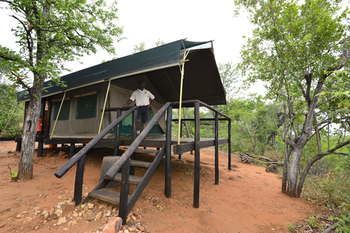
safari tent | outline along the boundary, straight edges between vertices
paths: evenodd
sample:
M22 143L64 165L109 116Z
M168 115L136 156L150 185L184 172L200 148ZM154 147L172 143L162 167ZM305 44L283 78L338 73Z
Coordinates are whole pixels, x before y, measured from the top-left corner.
M38 155L43 155L44 144L70 144L70 157L66 163L55 172L56 177L61 178L76 164L76 168L73 198L76 204L81 203L83 197L82 192L85 161L90 150L97 147L108 147L114 149L114 153L103 157L100 179L93 190L87 196L119 206L119 214L125 224L128 214L162 161L164 161L164 192L167 197L171 197L171 160L172 154L182 154L189 151L194 151L194 187L193 206L199 208L200 166L200 149L205 147L214 146L215 170L215 184L219 184L219 160L218 145L223 144L228 144L228 154L227 159L228 169L231 169L231 119L212 105L226 104L225 93L214 57L213 45L212 41L198 42L193 42L185 40L179 40L121 58L116 59L69 74L61 78L64 85L57 85L49 81L45 83L42 95L41 123L38 127L37 139L38 143ZM140 80L146 81L146 88L155 95L155 101L152 105L152 116L147 124L138 135L135 124L136 107L127 105L131 92L137 88ZM213 125L213 138L200 138L200 127L205 121ZM194 122L194 137L186 138L181 136L183 122ZM219 139L219 122L227 123L227 137ZM193 108L193 116L188 118L182 117L182 109L184 108ZM147 162L137 155L146 147L151 147L152 151L142 151L143 155L152 156ZM200 112L201 107L212 113L212 117L201 117ZM28 101L27 93L21 92L18 99ZM173 124L177 126L177 137L175 140L172 131ZM79 151L75 150L75 143L83 144ZM173 109L178 109L177 117L173 117ZM121 145L125 150L119 150ZM135 173L135 169L142 170ZM135 188L128 187L135 184Z
M212 41L196 42L184 40L179 40L124 57L111 60L61 77L62 85L57 85L51 81L45 82L42 97L42 112L41 123L38 129L43 143L74 143L85 142L95 136L117 116L118 110L127 107L127 102L133 90L137 88L140 79L145 80L147 84L146 88L156 95L155 101L152 105L152 112L156 112L164 103L171 101L198 99L210 105L226 104L224 88L221 82L213 51L213 45ZM120 135L131 135L131 116L121 124ZM164 133L165 122L163 118L151 133L158 134ZM20 100L27 101L29 96L24 91L18 94Z

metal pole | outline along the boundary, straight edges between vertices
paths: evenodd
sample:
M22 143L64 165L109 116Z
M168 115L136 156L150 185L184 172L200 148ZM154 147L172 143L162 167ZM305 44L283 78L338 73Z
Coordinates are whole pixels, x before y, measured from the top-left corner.
M183 85L184 73L186 58L189 52L188 50L186 51L184 51L183 58L181 62L181 70L180 87L179 101L178 118L178 127L177 144L180 144L181 137L180 135L181 127L182 111L181 113L182 107L182 103L183 89Z
M170 196L171 198L171 139L172 141L171 137L172 133L171 134L172 128L172 106L170 105L167 110L166 125L166 137L165 164L165 196L169 198Z
M228 122L228 170L229 170L233 169L231 167L231 119L229 119Z
M219 184L219 162L218 145L218 114L219 113L215 112L215 117L214 132L215 140L214 138L215 150L215 180L215 184Z
M58 112L54 123L50 137L51 139L52 137L54 134L54 133L56 126L61 110L62 106L66 96L66 92L64 92L64 94L62 98Z
M199 145L200 139L200 128L199 109L199 104L197 101L195 104L195 109L194 113L195 119L195 128L194 147L195 151L194 172L194 184L193 201L193 205L195 208L199 208L200 188L200 149Z
M105 109L106 105L109 92L111 81L110 79L108 82L108 84L105 96L104 103L102 111L101 119L99 124L98 133L100 133L102 126L104 117Z

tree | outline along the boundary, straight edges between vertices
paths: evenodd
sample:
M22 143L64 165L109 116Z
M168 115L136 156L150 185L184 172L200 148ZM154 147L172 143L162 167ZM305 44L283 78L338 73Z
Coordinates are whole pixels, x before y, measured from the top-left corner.
M20 131L20 127L23 120L23 104L17 104L16 91L15 87L5 84L0 83L0 97L1 95L0 102L0 136L9 137L13 137L17 135Z
M350 119L349 106L349 70L350 42L349 9L342 9L341 1L321 0L307 0L303 1L289 0L267 0L263 1L235 0L236 4L246 7L250 14L251 22L256 25L252 35L241 52L243 61L238 67L251 83L261 79L269 83L268 90L268 96L282 103L283 111L283 128L282 135L285 145L284 172L282 182L282 191L291 196L300 197L305 179L310 169L317 161L331 154L349 155L342 150L350 144L349 133L349 123ZM331 133L339 135L339 141L333 146L325 147L323 138ZM313 140L317 145L317 150L314 155L306 154L305 146Z
M101 0L94 1L78 0L39 0L35 1L19 0L0 0L0 3L6 4L9 17L15 20L17 24L13 29L16 40L17 51L0 45L0 70L2 74L28 92L29 96L29 103L26 112L22 138L22 150L19 163L19 177L25 179L31 179L33 175L32 157L34 152L34 146L36 135L36 127L40 113L41 107L41 100L43 85L44 81L49 79L59 83L59 74L64 68L64 62L73 60L77 57L87 54L95 53L99 47L110 52L114 52L113 42L115 37L121 34L121 30L116 24L117 12L116 5L108 6Z
M236 79L234 66L230 63L226 63L222 64L219 64L219 70L221 79L226 93L227 98L231 98L234 92L234 82L237 81Z
M133 47L135 48L132 50L136 53L137 52L141 52L145 50L146 48L145 42L141 42L137 44Z

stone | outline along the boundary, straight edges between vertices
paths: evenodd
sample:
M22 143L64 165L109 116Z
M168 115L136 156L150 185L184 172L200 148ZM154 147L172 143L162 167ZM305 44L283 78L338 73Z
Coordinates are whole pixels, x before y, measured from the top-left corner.
M94 204L93 203L89 203L87 204L88 208L89 209L93 209L94 208Z
M48 219L49 215L49 212L45 210L41 212L41 216L42 215L44 219Z
M145 227L141 226L143 225L138 225L140 226L137 226L137 229L142 232L146 231L145 230Z
M110 217L111 215L111 211L109 210L108 209L105 213L106 218L107 217Z
M103 214L102 212L98 212L95 217L95 221L96 220L102 219L101 218Z
M54 213L57 217L61 217L63 212L64 211L60 208L57 208L54 212Z
M57 225L61 225L67 222L66 217L60 217L57 222Z
M116 233L121 229L122 225L122 219L119 217L113 217L113 219L112 217L104 227L102 231L102 233Z

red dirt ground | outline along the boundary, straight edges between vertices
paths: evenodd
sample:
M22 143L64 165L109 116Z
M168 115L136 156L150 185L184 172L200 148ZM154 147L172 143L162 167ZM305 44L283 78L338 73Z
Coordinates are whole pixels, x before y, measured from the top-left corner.
M264 168L240 163L236 159L232 160L235 166L231 172L226 169L226 153L220 153L220 185L214 185L213 152L210 148L201 152L202 167L201 174L200 209L192 208L193 169L192 155L186 154L181 162L174 157L173 163L173 194L169 200L163 194L164 185L163 170L161 166L134 207L140 215L142 224L146 227L147 232L185 232L202 233L200 232L253 233L287 232L288 224L301 220L315 212L315 208L303 200L290 198L280 192L280 178L274 174L265 172ZM34 179L26 182L9 182L9 176L8 165L15 170L18 159L18 154L14 153L15 144L11 142L0 142L0 232L94 232L105 223L104 219L92 221L80 220L74 225L63 224L58 226L54 223L58 220L43 221L43 217L34 215L33 208L38 208L50 211L59 201L71 199L74 180L74 169L68 172L64 178L58 180L53 174L56 169L66 161L63 154L49 156L42 158L35 158L34 171ZM88 161L85 168L84 187L85 196L97 182L99 174L100 158L92 156Z

